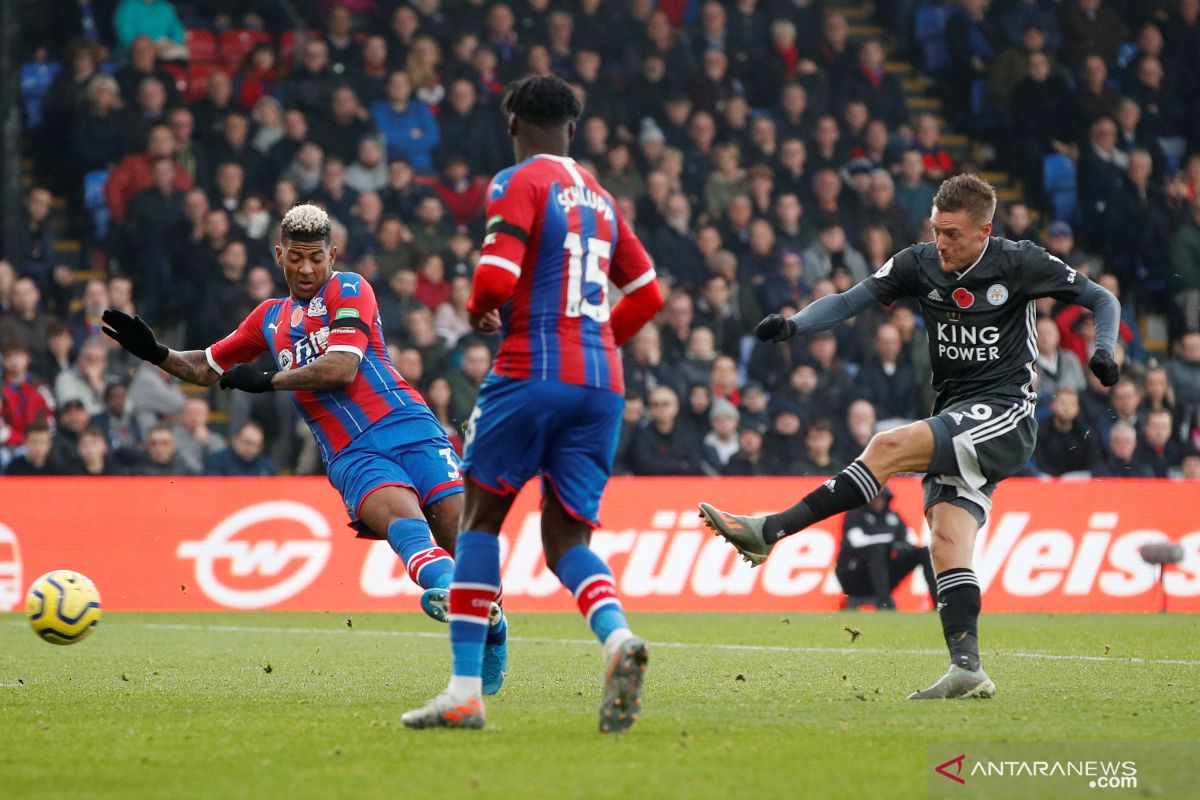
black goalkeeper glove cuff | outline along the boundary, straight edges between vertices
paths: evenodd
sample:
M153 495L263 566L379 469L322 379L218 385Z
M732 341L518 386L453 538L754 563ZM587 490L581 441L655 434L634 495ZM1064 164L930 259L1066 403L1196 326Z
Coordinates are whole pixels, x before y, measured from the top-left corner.
M1105 350L1096 349L1090 359L1088 366L1105 387L1111 387L1117 383L1120 373L1120 369L1115 360L1113 354Z
M238 364L223 373L220 378L219 385L221 389L236 389L251 393L261 393L275 391L271 381L276 371L264 371L249 364Z
M786 318L779 314L771 314L759 322L754 331L755 335L760 341L780 343L785 341L795 335L796 327L794 322L790 318Z
M168 356L170 349L158 342L151 328L140 316L132 317L116 309L107 309L102 314L102 331L117 342L126 350L137 357L154 365L160 365Z

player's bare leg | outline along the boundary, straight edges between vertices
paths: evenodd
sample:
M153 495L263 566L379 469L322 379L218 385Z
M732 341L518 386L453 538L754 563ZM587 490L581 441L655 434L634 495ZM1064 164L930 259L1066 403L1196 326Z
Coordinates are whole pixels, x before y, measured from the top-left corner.
M700 503L700 514L706 525L732 544L753 567L765 561L776 541L801 530L819 521L868 503L891 477L899 473L925 471L933 457L934 437L929 423L922 420L874 435L858 459L786 511L759 517L737 515L722 511L706 503Z
M965 509L951 503L941 502L930 507L926 515L932 534L931 555L936 576L938 607L952 663L943 677L927 689L911 694L908 699L932 699L989 698L995 694L995 685L980 666L977 625L980 608L980 589L971 565L973 548L979 525L975 517Z
M642 689L649 656L647 643L629 629L608 567L588 546L593 526L568 512L555 491L548 491L542 506L542 535L547 564L575 597L578 607L602 645L602 655L605 666L603 695L600 707L599 730L603 733L619 733L628 730L638 718L642 704Z

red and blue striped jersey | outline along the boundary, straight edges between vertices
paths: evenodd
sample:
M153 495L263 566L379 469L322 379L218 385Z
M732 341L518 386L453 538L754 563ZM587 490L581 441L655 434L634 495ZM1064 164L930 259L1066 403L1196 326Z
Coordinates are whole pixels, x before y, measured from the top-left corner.
M259 305L233 332L205 350L209 365L219 373L237 364L249 362L268 349L281 371L302 367L328 352L352 352L361 358L358 372L353 381L343 389L317 392L291 391L292 399L312 431L325 463L372 425L386 416L415 406L424 407L424 401L392 365L385 346L377 302L371 285L358 274L336 271L308 303L289 298L268 299Z
M614 200L597 179L569 158L539 154L497 174L489 185L486 234L479 265L503 268L519 277L512 297L500 308L504 335L492 368L495 374L511 378L548 380L624 392L621 362L609 318L608 284L610 280L626 294L656 279L652 263L640 241L621 217Z

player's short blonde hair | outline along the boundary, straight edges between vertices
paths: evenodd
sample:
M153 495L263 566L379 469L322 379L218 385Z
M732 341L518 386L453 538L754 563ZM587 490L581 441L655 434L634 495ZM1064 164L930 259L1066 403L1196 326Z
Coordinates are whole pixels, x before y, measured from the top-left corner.
M281 223L281 240L285 242L292 240L307 242L321 241L329 243L331 239L332 224L330 218L324 209L312 204L299 204L290 209L284 217Z
M942 183L934 199L934 209L944 212L966 211L973 218L985 223L992 221L997 205L997 198L994 188L984 179L973 173L964 173L948 179Z

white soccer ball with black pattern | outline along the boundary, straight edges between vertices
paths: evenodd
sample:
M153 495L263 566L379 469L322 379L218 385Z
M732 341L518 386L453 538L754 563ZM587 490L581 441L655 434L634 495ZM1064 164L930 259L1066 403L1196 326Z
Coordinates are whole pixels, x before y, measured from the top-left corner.
M54 570L39 577L31 585L26 597L26 615L33 630L45 641L58 645L68 645L76 643L89 636L101 619L101 605L98 590L92 581L80 573L68 570Z

